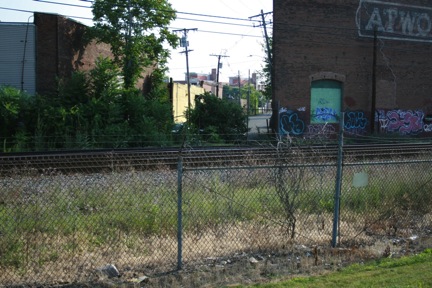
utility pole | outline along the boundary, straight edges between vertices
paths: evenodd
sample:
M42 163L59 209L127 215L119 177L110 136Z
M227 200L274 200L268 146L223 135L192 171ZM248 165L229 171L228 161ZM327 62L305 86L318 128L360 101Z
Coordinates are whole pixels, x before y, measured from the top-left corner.
M219 70L221 67L221 62L220 64L221 58L222 57L230 57L225 55L220 55L220 54L218 55L212 54L209 56L214 56L218 57L217 71L216 78L217 78L216 81L217 86L216 89L216 95L217 99L219 95Z
M274 125L276 135L278 135L279 129L279 105L276 101L275 97L274 80L274 73L273 64L272 51L270 45L270 41L268 36L265 18L266 15L271 14L273 13L271 12L264 13L261 9L261 13L257 15L249 17L249 19L255 18L257 17L261 17L261 24L258 26L263 26L266 44L268 61L270 72L270 84L272 96L272 117L274 120L273 127Z
M196 28L192 28L188 29L184 28L184 29L175 30L172 32L183 32L183 36L181 40L180 46L185 48L185 51L179 52L181 53L185 53L186 57L186 61L187 79L187 83L188 103L188 112L186 116L187 121L189 124L189 115L191 107L190 86L190 79L189 66L188 53L194 50L188 50L188 48L189 44L187 38L187 33L190 31L195 31L199 30Z
M240 71L238 71L238 84L239 92L238 96L239 98L239 104L241 108L241 82Z
M250 87L251 83L250 72L250 68L248 71L248 84L247 101L247 122L246 120L247 128L247 135L246 139L248 142L249 134L249 127L250 109L250 97L251 91Z
M375 29L374 34L373 49L373 53L372 74L372 89L371 110L371 118L370 124L371 134L375 134L375 120L376 100L376 78L377 58L377 30Z

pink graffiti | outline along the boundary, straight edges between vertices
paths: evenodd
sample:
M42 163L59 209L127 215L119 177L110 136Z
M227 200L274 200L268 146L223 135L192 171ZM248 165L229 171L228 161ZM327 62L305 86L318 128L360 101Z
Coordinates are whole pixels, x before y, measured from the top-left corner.
M409 110L393 110L387 112L386 116L389 121L387 125L387 131L392 132L398 132L403 135L411 134L415 134L419 133L423 131L423 122L424 114L422 111L418 110L413 111Z

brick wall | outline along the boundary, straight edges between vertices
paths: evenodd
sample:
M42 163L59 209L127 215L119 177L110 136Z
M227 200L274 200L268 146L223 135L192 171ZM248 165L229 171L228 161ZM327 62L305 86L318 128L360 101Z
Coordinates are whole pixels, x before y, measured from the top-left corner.
M275 77L274 81L275 99L280 101L280 106L294 110L301 107L306 107L305 115L309 115L311 87L311 81L321 79L340 77L336 80L343 82L342 110L364 111L369 119L373 119L371 115L373 82L374 37L360 37L356 17L368 10L373 11L371 4L362 2L364 6L360 6L360 0L274 0L273 57ZM408 40L383 38L390 34L383 31L378 38L376 53L376 109L422 109L427 114L432 114L432 56L432 42L418 37ZM407 6L427 6L431 9L432 4L427 0L409 1L385 1L391 6L378 6L381 12L388 8L397 9L397 13L409 11L420 14L412 17L415 31L410 34L418 34L429 29L428 14L432 10L416 10ZM418 24L413 18L419 15L425 15ZM383 25L388 25L388 19L381 13ZM403 5L393 6L389 4L396 2ZM396 23L394 29L402 29ZM304 119L305 123L309 124L309 119ZM360 12L359 7L366 10Z
M98 57L112 57L109 45L104 43L97 43L94 41L87 43L83 34L88 27L80 23L56 14L35 13L34 18L34 22L37 27L37 41L36 45L37 65L36 71L37 77L37 91L42 94L55 93L57 85L57 79L70 77L74 71L89 71L95 67L95 63ZM137 83L137 87L145 91L149 84L149 74L153 71L154 67L149 67L143 74L141 78Z

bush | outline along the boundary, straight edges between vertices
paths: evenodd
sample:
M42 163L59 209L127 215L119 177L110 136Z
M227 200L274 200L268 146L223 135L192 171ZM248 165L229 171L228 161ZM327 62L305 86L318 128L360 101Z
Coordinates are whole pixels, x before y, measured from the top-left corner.
M199 130L205 139L204 140L213 142L220 139L226 142L234 142L242 139L247 131L246 116L242 108L238 104L225 100L220 99L209 93L204 93L206 94L197 97L195 104L195 108L190 111L190 123Z

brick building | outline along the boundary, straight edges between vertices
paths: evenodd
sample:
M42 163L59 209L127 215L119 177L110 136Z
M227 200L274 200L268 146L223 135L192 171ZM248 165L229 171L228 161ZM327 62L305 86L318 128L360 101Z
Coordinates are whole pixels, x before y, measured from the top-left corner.
M394 133L402 135L428 135L432 127L429 121L432 114L432 33L432 3L428 0L395 0L389 1L367 0L274 0L273 39L274 97L280 108L279 126L280 132L298 135L319 131L326 123L332 127L330 131L338 131L340 117L344 111L344 130L354 135L372 133Z
M99 56L106 57L112 57L109 44L86 41L84 34L87 27L81 23L57 14L39 13L34 13L34 23L0 23L0 35L2 39L0 46L1 55L0 60L0 85L11 85L23 90L27 90L31 95L35 92L42 94L56 93L58 79L70 77L74 71L88 71L94 68L96 60ZM145 90L149 74L153 69L149 68L137 84L138 88Z

